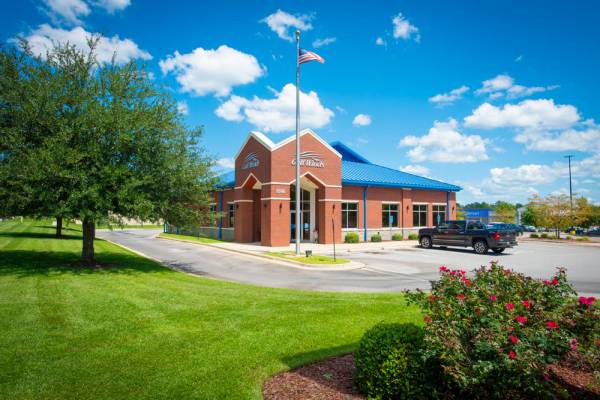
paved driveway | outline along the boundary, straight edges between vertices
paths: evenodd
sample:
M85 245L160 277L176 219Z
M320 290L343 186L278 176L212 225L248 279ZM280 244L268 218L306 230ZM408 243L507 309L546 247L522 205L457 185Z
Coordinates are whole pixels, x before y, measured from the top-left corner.
M430 285L429 281L437 279L439 266L444 265L469 270L496 260L506 266L535 277L545 278L554 273L556 267L562 266L567 268L569 277L579 291L586 294L600 294L600 247L545 243L522 242L519 246L500 255L478 255L469 250L455 249L441 249L401 248L390 250L350 251L339 255L366 264L365 268L346 271L313 271L295 268L271 262L260 258L236 254L203 246L154 238L158 231L149 230L99 231L98 236L117 242L173 267L191 273L236 282L272 287L326 291L371 292L394 291L417 288L428 289Z

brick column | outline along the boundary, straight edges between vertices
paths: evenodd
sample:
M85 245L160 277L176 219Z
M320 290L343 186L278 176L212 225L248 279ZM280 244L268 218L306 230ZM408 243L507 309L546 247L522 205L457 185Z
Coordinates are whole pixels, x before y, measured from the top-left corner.
M261 199L260 206L262 207L261 214L261 245L266 246L287 246L290 242L290 231L291 227L290 222L290 214L289 185L264 185L261 191Z
M253 239L253 202L252 189L237 188L234 195L235 199L235 241L242 243L250 243Z
M342 239L341 228L341 188L319 187L319 193L318 206L319 210L318 215L319 219L318 223L319 229L319 243L324 244L332 244L335 236L336 243L340 243ZM333 229L333 221L335 221L335 232Z

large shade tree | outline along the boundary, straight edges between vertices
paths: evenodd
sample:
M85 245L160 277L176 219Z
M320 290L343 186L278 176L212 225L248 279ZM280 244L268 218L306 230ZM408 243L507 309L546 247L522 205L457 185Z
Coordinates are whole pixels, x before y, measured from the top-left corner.
M192 224L204 217L210 191L213 187L212 160L200 145L201 129L187 129L178 113L175 101L151 80L144 68L135 62L119 65L115 63L101 64L96 61L95 48L98 38L89 38L89 51L84 52L69 44L57 45L42 57L33 55L24 42L19 49L5 47L0 53L0 201L3 214L63 217L81 220L83 233L82 260L85 264L94 264L94 242L96 222L118 216L143 220L162 220L176 224Z

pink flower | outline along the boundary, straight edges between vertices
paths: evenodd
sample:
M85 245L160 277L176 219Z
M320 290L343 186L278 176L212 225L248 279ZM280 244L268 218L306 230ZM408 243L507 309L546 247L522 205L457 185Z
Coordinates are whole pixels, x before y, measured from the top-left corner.
M509 338L513 344L515 344L520 340L514 335L510 335Z
M529 301L528 300L524 300L521 302L524 307L529 308L531 305Z
M424 319L424 322L429 323L433 322L432 321L431 317L426 315L423 319Z
M517 316L516 319L519 323L523 324L527 323L527 318L522 316Z
M600 346L600 339L597 339L596 342L596 344L599 348Z
M447 272L450 270L445 266L441 266L439 269L440 272Z
M516 352L515 352L511 350L509 353L509 358L511 359L515 359L517 356Z
M577 350L577 340L578 339L574 338L570 341L570 348L573 350Z
M463 300L465 299L465 295L463 294L458 294L456 297L458 298L456 299Z
M543 377L544 381L549 381L550 378L549 377L547 374L543 374Z
M583 305L590 306L596 301L595 297L579 297L579 303Z
M513 310L514 308L514 304L512 303L508 303L505 305L508 310Z
M462 277L461 280L466 286L471 286L472 284L471 282L468 278Z
M433 295L429 295L431 296L428 296L428 298L430 301L434 301L437 300L437 296Z
M554 321L547 321L546 326L547 324L547 328L551 329L555 329L559 328L559 325Z
M496 295L493 295L489 296L489 298L491 301L495 301L497 300L497 296Z

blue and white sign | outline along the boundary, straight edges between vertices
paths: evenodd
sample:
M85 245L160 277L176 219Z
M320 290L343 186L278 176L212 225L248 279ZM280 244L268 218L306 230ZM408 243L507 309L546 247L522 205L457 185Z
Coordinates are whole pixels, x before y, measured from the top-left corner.
M261 164L255 152L251 152L245 157L241 167L243 170L257 167Z

